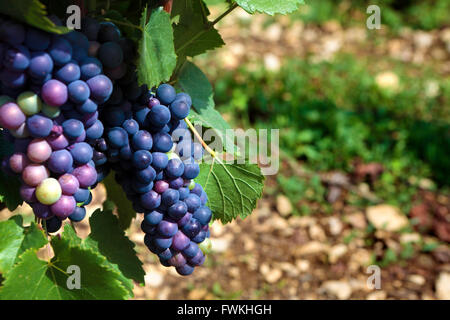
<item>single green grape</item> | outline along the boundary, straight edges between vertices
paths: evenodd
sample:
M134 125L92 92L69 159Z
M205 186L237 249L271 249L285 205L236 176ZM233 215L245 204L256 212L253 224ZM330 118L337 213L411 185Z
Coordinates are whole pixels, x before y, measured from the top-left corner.
M210 253L212 248L212 243L210 239L208 238L206 238L203 242L198 245L202 252L206 255Z
M59 116L61 112L59 108L57 107L50 106L44 103L42 105L42 111L47 117L51 118L55 118Z
M62 194L62 189L57 179L51 178L47 178L40 183L37 187L35 192L37 200L41 203L47 205L51 205L57 202L60 198Z
M194 181L195 180L191 180L188 186L189 190L193 190L196 184Z
M28 116L34 115L35 114L41 111L42 105L41 99L40 99L38 95L33 92L29 91L27 91L20 94L17 99L17 103L22 111Z

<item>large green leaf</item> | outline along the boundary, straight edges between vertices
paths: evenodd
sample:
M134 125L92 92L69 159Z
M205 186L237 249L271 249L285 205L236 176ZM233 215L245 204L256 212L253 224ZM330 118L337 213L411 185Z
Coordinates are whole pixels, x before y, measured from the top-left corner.
M283 1L277 0L235 0L238 5L248 12L252 14L256 12L265 13L271 15L278 13L282 14L286 14L297 10L300 4L304 4L304 0L281 0Z
M7 275L0 292L0 299L5 300L63 300L74 299L78 300L109 299L117 300L130 298L130 294L123 286L119 279L120 275L116 270L103 266L104 257L97 254L92 250L70 245L68 240L55 238L51 241L55 256L50 262L38 260L35 250L30 249L21 255L18 263ZM67 271L69 266L78 266L80 270L80 289L69 289L67 285L69 275Z
M185 0L183 1L175 1L173 10L172 11L172 16L179 15L179 20L174 29L174 40L176 53L179 57L186 56L195 56L216 48L220 47L225 44L217 30L210 26L207 16L209 13L206 6L202 0Z
M79 239L74 232L72 227L66 226L63 233L63 238L68 237L83 247L92 249L106 257L109 264L114 268L122 273L124 277L124 285L131 290L133 289L132 279L139 283L143 284L145 273L142 267L142 263L138 258L134 249L135 244L127 238L124 232L119 226L117 217L113 215L111 211L104 211L96 210L90 218L91 232L87 238L83 240Z
M59 34L63 34L71 31L65 27L57 26L49 19L47 17L46 7L42 3L37 0L16 0L10 1L2 0L0 3L0 13L13 17L19 20L35 27L41 29L45 31Z
M119 224L122 229L127 229L130 225L132 220L136 217L136 213L132 206L132 204L127 198L121 186L115 181L114 177L114 173L110 173L103 183L107 191L108 200L113 202L116 205L119 218Z
M176 65L176 56L173 41L173 32L169 14L160 8L153 10L147 24L147 7L143 12L141 20L142 37L139 43L139 57L137 67L138 80L141 85L145 84L150 88L163 82L169 80Z
M244 218L250 214L256 206L257 201L262 195L264 178L258 166L251 164L227 164L215 159L210 163L202 163L200 166L200 173L195 181L201 184L208 196L208 205L211 209L213 213L214 219L219 219L224 223L230 222L238 217Z
M21 217L0 222L0 273L5 274L9 272L16 262L19 256L25 251L31 248L36 249L40 248L47 244L47 240L42 229L39 228L33 221L29 227L23 227Z
M208 79L200 69L191 62L187 61L180 71L178 81L178 86L185 92L191 96L193 104L193 110L191 110L189 117L193 122L199 122L204 127L214 129L221 139L225 148L227 144L225 140L226 134L226 130L231 129L227 122L223 118L219 112L214 108L213 89ZM234 153L235 150L226 150L229 152Z

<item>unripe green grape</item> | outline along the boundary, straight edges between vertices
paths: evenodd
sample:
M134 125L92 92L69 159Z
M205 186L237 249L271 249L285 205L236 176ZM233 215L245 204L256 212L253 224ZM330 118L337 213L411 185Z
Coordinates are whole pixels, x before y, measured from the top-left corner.
M42 103L38 95L37 96L34 92L28 91L27 91L20 94L17 99L17 103L22 111L27 115L30 116L40 112L40 111L42 107Z
M47 205L51 205L57 202L60 198L62 194L61 186L57 180L53 178L47 178L40 183L37 187L35 192L37 200L41 203Z
M210 253L212 248L212 244L210 239L208 238L207 237L204 241L199 244L198 245L202 252L206 255Z
M14 102L14 100L8 96L4 95L1 95L0 98L0 106L1 106L6 103L9 102Z
M166 153L168 158L168 160L175 159L175 158L180 160L180 157L175 152L171 151L170 151Z
M191 180L188 186L189 190L193 190L196 184L194 181L195 180Z
M61 112L59 108L57 107L50 106L44 103L42 103L42 110L43 114L50 118L55 118L59 116Z

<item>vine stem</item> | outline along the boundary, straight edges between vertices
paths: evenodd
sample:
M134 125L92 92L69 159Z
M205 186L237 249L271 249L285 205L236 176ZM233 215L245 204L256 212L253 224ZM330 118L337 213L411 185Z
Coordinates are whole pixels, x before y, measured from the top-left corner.
M213 150L207 145L198 132L188 118L185 118L184 120L190 129L194 134L197 138L208 153L211 154L212 157L215 158L217 157L215 151Z
M212 28L221 20L230 13L236 8L238 7L237 3L233 3L229 8L213 21L208 24L206 28L198 33L187 41L180 47L176 50L176 54L177 53L184 49L190 44Z

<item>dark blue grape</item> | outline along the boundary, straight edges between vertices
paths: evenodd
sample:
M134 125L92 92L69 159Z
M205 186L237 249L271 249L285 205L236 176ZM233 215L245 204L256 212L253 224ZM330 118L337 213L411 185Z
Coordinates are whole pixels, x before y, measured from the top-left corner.
M162 195L161 198L161 202L168 207L172 205L178 201L179 199L179 192L176 190L168 188Z
M148 183L155 180L156 175L156 171L154 170L152 166L150 166L142 170L140 170L135 173L136 177L137 180L143 183Z
M167 84L163 84L158 87L158 88L156 92L157 98L165 105L169 105L175 100L176 96L176 92L174 88L171 85Z
M149 234L151 235L156 234L156 226L152 225L148 223L144 220L141 224L141 229L144 233Z
M25 70L29 67L30 63L31 56L29 50L25 47L21 45L11 48L5 52L3 59L3 65L8 69L15 72L21 72Z
M47 49L50 44L50 35L47 33L38 29L34 28L28 28L25 39L25 45L30 49L34 51L43 51Z
M91 126L86 129L86 138L90 140L99 138L103 135L104 129L102 122L100 120L96 120Z
M178 189L180 196L180 200L184 200L190 195L190 191L187 187L183 187L179 189Z
M165 220L163 220L158 224L157 229L158 233L162 236L165 237L172 237L176 234L178 230L178 226L176 223Z
M169 184L170 188L178 190L179 189L184 185L184 181L183 178L179 177L179 178L174 179L169 182Z
M129 135L135 135L139 130L139 125L136 121L132 119L128 119L123 122L122 126Z
M172 148L173 144L172 137L168 134L159 132L153 135L154 144L153 142L153 151L167 153L165 152L169 152Z
M149 150L152 148L153 144L153 140L152 135L148 132L144 130L139 130L132 138L132 146L137 150Z
M70 119L63 122L62 125L64 132L64 134L70 138L76 138L82 135L82 134L84 130L84 126L82 122L78 120L74 119Z
M163 126L170 122L171 116L170 112L168 108L162 105L158 105L151 108L149 113L147 115L147 120L152 124L156 126Z
M188 209L188 211L193 212L197 210L201 206L201 202L200 197L199 197L195 194L190 193L184 200L184 201L187 205Z
M78 48L83 49L87 51L89 47L89 41L87 37L82 33L77 31L72 31L72 32L65 34L64 37L71 43L74 48Z
M77 164L85 164L92 160L93 155L93 151L92 147L88 144L84 142L80 142L82 143L76 143L70 146L69 149L73 159Z
M46 117L37 114L28 118L26 122L26 126L31 136L38 138L48 137L53 127L53 121Z
M164 250L170 248L170 247L172 244L172 238L170 237L155 237L153 241L154 245L159 249Z
M150 191L153 187L153 182L147 183L142 183L136 180L133 180L131 184L132 186L133 191L134 191L139 194L144 194Z
M88 99L90 95L90 90L88 86L84 81L80 80L76 80L68 85L68 89L69 99L73 102L79 104L81 104L88 100Z
M59 174L63 174L69 172L72 168L73 164L73 160L72 156L70 152L66 150L59 150L53 152L48 160L47 165L50 170L55 173Z
M97 151L93 151L93 160L96 166L100 166L106 163L107 162L107 158L105 154L103 152Z
M127 144L128 142L128 136L125 130L119 127L115 127L115 128L110 129L107 134L107 137L108 141L113 148L117 148L117 149L121 148Z
M191 220L185 224L182 228L183 233L184 233L191 239L195 237L201 230L202 225L200 223L196 218L191 218Z
M191 180L189 179L194 179L198 176L200 172L200 168L198 164L196 162L192 161L191 161L187 163L184 163L184 169L183 178L186 179Z
M168 158L166 154L165 153L157 152L153 152L152 155L153 160L152 162L152 166L157 170L161 170L166 168L168 163Z
M187 205L182 201L177 201L169 207L168 211L168 215L172 218L176 220L178 220L182 218L187 212ZM163 195L163 202L164 200L164 193Z
M122 49L118 43L114 42L106 42L101 45L101 46L98 52L98 56L103 65L107 68L115 68L119 66L122 62L123 60L123 54Z
M166 168L165 169L165 174L170 177L172 178L176 178L181 176L183 174L184 170L184 166L183 162L179 159L175 158L169 160Z
M77 61L71 61L60 68L55 74L55 78L67 84L80 79L81 73L81 71L79 65L75 62Z
M90 89L91 93L91 99L98 103L103 103L108 100L112 92L113 88L112 82L106 76L102 75L98 75L86 81Z
M144 127L146 123L146 118L148 114L150 111L150 109L144 106L140 106L139 109L135 110L134 114L134 118L142 128L143 125Z
M110 22L101 22L100 24L100 28L98 34L98 41L103 42L113 41L117 41L119 40L121 35L120 31L115 24L114 24Z
M171 103L170 106L170 110L173 118L175 118L181 120L187 117L190 111L190 107L185 100L179 99L181 100L176 100Z
M83 103L78 105L77 107L77 111L81 113L92 113L98 110L98 105L93 101L89 99L88 99L83 102Z
M69 219L74 222L79 222L83 220L85 218L86 214L86 209L83 207L78 207L78 205L70 216L69 214Z
M145 221L149 224L152 225L157 225L161 222L163 218L163 214L157 211L152 211L148 213L145 213L144 220Z
M33 52L31 55L30 66L29 64L28 72L31 77L39 79L42 79L49 75L52 72L54 64L52 59L47 53L43 52Z
M57 217L55 216L45 221L46 229L46 230L48 233L52 233L56 232L60 229L62 225L62 221Z
M86 57L81 61L80 65L81 79L86 80L87 80L101 74L103 70L103 67L101 63L97 58L91 57Z
M152 190L148 192L141 195L140 200L142 206L148 210L153 210L159 207L161 203L161 196L156 192Z
M195 211L193 215L193 217L197 219L202 225L206 225L210 222L212 215L211 210L207 207L201 207Z
M133 154L132 158L132 162L135 167L139 170L141 170L147 168L152 162L152 155L149 151L145 150L139 150Z

